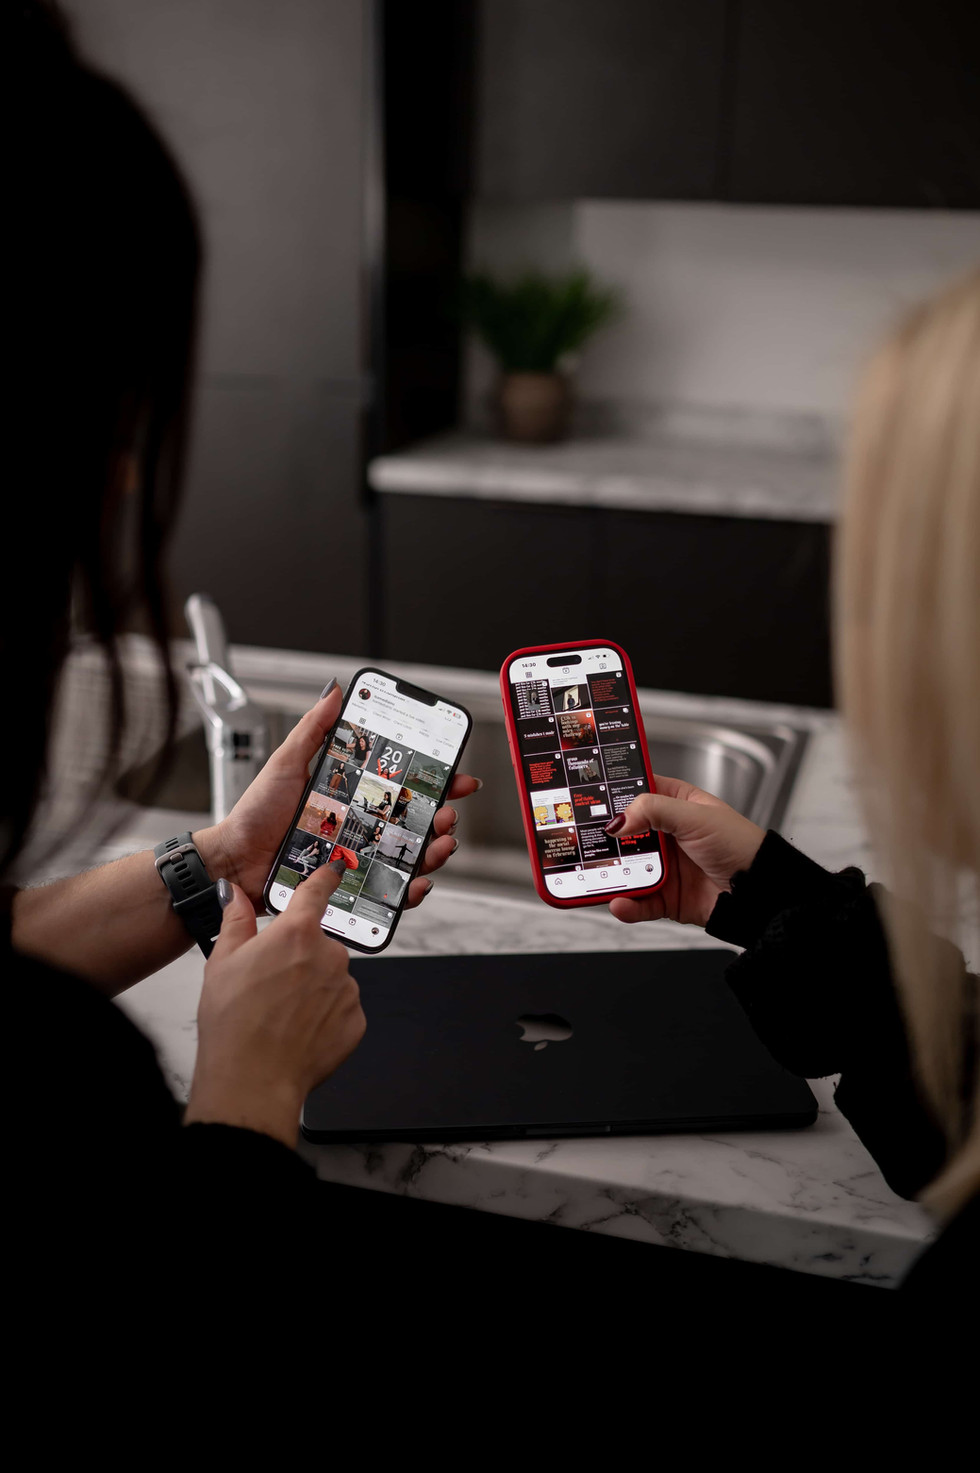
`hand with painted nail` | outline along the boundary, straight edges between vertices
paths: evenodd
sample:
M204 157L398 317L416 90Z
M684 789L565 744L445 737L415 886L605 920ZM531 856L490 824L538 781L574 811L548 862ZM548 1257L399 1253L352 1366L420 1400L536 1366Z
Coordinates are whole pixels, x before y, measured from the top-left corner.
M609 906L616 919L629 923L666 918L704 927L720 894L730 888L732 876L749 868L765 836L765 831L715 796L674 778L655 776L656 792L641 796L605 828L614 838L656 830L673 838L667 858L667 881L654 896L640 901L618 896Z
M279 847L298 806L309 777L309 768L341 713L342 692L334 680L323 691L317 704L305 715L270 758L226 819L217 825L197 832L194 836L210 873L227 877L242 888L258 914L264 913L263 889ZM410 885L406 906L417 906L432 887L431 875L445 864L457 846L453 833L458 815L453 807L444 806L435 813L432 833L418 877ZM474 793L483 785L478 779L460 774L454 779L448 797L453 803Z
M298 886L285 913L258 933L254 908L244 891L225 880L218 882L223 914L221 931L204 971L204 985L198 1012L199 1044L186 1122L222 1123L259 1131L293 1146L296 1142L300 1112L306 1094L342 1064L359 1043L366 1029L357 984L348 971L349 957L344 945L323 933L319 921L346 867L342 859L324 864Z

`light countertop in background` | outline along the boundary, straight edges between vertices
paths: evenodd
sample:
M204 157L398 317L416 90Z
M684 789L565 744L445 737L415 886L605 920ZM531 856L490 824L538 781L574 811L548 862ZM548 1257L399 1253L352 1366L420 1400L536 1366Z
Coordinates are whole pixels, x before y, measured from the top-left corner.
M827 446L699 441L678 436L641 438L623 434L573 438L555 445L527 446L461 432L440 436L374 460L369 467L369 482L378 492L553 504L630 511L651 511L824 523L833 523L837 516L837 459Z

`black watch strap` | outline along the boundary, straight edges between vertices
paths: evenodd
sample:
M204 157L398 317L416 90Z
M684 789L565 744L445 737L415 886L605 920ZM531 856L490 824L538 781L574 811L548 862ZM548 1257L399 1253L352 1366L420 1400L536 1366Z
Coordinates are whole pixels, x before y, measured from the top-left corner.
M221 910L217 897L217 888L208 875L203 861L188 831L157 845L154 850L155 865L173 900L173 909L206 957L210 955L221 924Z

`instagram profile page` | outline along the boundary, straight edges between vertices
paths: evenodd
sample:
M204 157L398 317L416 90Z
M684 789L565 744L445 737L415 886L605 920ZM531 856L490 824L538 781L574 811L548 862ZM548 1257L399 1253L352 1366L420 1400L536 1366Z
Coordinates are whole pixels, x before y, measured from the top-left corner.
M271 906L283 912L298 887L318 866L342 854L348 867L321 920L325 929L341 938L372 949L384 946L399 912L466 733L467 718L445 702L427 705L399 692L394 677L370 671L360 674L327 746L296 827L284 846L268 893Z
M561 899L617 893L654 886L664 874L658 836L654 831L618 840L605 833L606 826L649 788L643 750L627 678L615 650L580 650L578 664L549 665L554 656L531 656L513 661L509 673L518 758L531 809L537 853L548 892Z

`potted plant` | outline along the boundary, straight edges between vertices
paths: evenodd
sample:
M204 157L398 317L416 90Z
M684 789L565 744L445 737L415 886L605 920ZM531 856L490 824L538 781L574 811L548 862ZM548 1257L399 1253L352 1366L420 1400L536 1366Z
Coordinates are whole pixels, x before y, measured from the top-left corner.
M571 397L567 372L571 358L597 330L610 321L619 311L619 298L615 292L597 285L588 271L581 269L554 275L530 270L505 282L484 273L473 274L464 284L463 317L496 359L500 372L496 395L496 407L501 435L511 440L539 443L561 439L568 431Z

